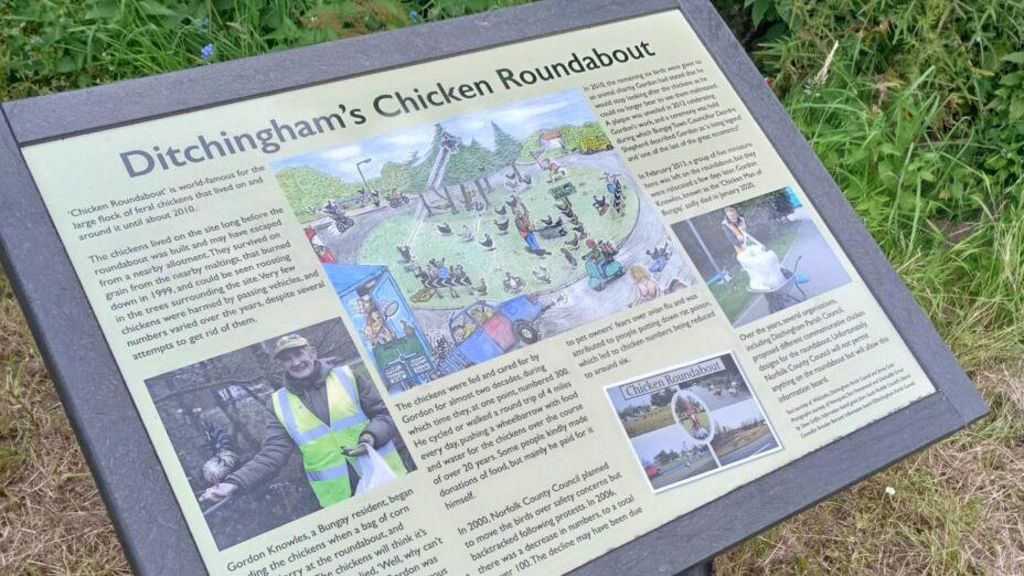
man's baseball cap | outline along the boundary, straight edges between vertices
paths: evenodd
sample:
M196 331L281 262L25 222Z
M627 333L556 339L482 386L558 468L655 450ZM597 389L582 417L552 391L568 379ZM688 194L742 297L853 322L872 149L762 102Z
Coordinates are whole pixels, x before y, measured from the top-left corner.
M280 338L276 343L274 347L273 354L275 358L282 352L289 349L306 347L310 346L308 340L297 334L290 334Z

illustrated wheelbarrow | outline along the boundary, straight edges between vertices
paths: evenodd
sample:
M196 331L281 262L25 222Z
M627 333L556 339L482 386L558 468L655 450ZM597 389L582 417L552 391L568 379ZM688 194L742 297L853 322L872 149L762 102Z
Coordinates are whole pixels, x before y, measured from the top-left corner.
M550 240L566 236L568 233L561 218L559 218L556 222L543 228L537 229L537 232L543 240L544 239Z
M807 299L807 295L799 284L806 282L806 275L798 275L797 271L803 256L799 256L791 269L784 267L780 267L780 271L786 280L781 285L770 290L758 290L747 287L748 293L764 295L769 308L769 312L773 313L783 310L788 307L802 302ZM794 289L798 293L798 297L793 294Z

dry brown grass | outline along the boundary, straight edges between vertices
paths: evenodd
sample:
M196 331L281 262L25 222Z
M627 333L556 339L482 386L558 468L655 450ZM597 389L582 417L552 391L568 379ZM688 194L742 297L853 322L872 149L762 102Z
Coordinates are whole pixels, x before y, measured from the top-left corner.
M825 502L721 557L716 564L717 574L787 574L1000 575L1024 574L1024 417L1024 364L996 369L977 375L977 381L993 408L993 414L973 428ZM0 272L0 359L4 360L0 386L0 574L127 574L126 562L73 435L4 276ZM896 489L894 495L886 495L886 486Z
M992 407L992 414L971 428L836 496L723 556L715 565L719 574L794 574L991 575L996 576L1024 574L1024 380L1024 363L1003 366L975 375L976 381Z
M0 414L0 574L123 574L128 572L127 564L66 417L1 269L0 272Z

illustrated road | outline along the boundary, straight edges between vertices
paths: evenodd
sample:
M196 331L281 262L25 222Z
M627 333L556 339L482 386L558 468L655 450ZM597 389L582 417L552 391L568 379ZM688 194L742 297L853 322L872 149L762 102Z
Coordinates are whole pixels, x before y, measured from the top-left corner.
M652 261L644 252L664 243L669 234L659 210L650 203L648 209L642 209L633 232L619 248L619 253L616 258L626 271L626 275L610 283L600 292L591 289L586 277L560 290L568 304L551 309L543 316L538 324L542 335L549 336L606 317L612 312L623 309L636 299L636 287L628 272L630 267L637 264L646 265ZM662 287L666 287L673 278L677 278L688 285L692 284L694 276L688 269L677 240L672 236L670 247L673 253L664 270L653 275ZM613 152L589 155L571 155L562 160L563 166L579 166L603 172L618 172L622 169ZM638 182L627 172L622 172L620 178L625 188L636 195L640 189Z

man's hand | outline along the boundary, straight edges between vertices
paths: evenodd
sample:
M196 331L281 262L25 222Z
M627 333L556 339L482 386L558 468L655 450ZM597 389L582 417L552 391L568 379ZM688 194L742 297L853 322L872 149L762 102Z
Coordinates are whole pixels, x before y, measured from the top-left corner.
M223 482L206 489L199 497L199 502L208 502L215 503L227 498L237 491L239 487L238 485L230 482Z
M360 436L358 445L350 448L343 448L342 450L344 454L350 457L356 457L364 455L367 453L367 448L375 446L375 439L370 433L365 433Z

